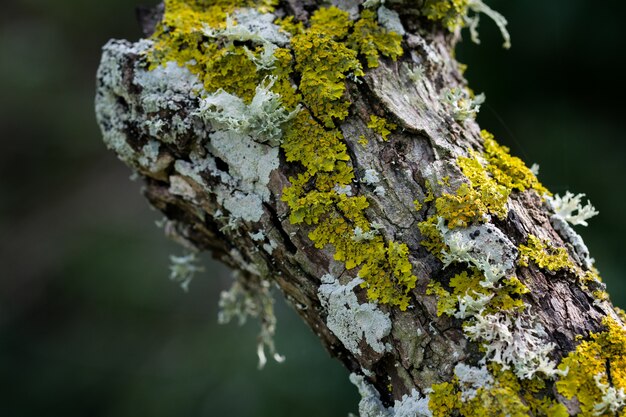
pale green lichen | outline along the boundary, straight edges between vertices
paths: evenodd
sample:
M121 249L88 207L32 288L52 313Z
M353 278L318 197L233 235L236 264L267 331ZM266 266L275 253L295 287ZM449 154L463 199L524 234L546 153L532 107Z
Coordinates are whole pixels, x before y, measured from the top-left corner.
M382 339L388 336L391 330L391 320L388 314L384 313L373 303L359 303L353 288L360 285L363 281L357 278L345 285L341 285L336 278L328 274L321 278L322 284L318 290L318 296L322 305L328 313L326 323L328 327L341 341L346 348L355 355L361 355L360 343L363 339L376 353L383 353L387 349Z
M267 364L266 348L276 362L283 362L285 358L277 353L274 342L274 337L276 329L276 321L269 281L256 279L245 279L239 272L235 272L235 281L229 290L221 292L219 304L218 323L226 324L236 319L239 325L245 324L248 317L259 318L261 323L261 330L258 337L257 353L259 370Z
M470 90L463 88L455 87L453 88L445 88L441 96L441 100L450 111L453 118L462 123L469 119L475 119L476 116L485 100L484 94L474 95Z
M184 291L188 291L189 284L197 273L205 271L203 267L199 265L199 261L195 252L190 252L185 255L180 256L170 255L170 279L175 282L179 283Z

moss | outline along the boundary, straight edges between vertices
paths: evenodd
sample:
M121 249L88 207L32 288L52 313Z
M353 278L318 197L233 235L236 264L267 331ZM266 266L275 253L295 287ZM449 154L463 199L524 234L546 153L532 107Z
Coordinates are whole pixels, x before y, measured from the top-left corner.
M397 128L396 124L389 122L385 119L381 117L375 115L371 115L370 120L366 126L371 129L376 133L380 135L383 141L387 141L390 133Z
M565 269L571 270L575 270L575 267L570 259L566 249L564 248L558 248L550 246L548 242L541 240L533 235L529 235L528 240L526 245L522 244L519 247L520 254L519 265L527 267L531 261L541 268L550 270L554 272Z
M580 417L603 416L615 415L607 409L603 409L600 405L605 402L606 391L611 388L626 391L626 329L612 318L607 317L602 321L607 330L599 333L592 333L588 340L583 341L563 359L558 368L567 373L556 382L558 393L569 399L576 397L580 405ZM626 409L622 408L619 416L626 416Z

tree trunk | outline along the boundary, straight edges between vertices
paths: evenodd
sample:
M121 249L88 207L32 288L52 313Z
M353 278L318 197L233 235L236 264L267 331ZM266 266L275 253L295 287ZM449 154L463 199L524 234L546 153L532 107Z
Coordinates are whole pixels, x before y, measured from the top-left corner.
M609 302L585 245L570 225L584 223L594 212L592 206L581 207L575 196L551 196L522 162L511 156L473 121L482 99L469 90L452 52L462 26L474 27L473 13L484 12L503 26L503 19L480 1L454 2L446 0L368 2L335 0L333 5L317 0L223 0L210 7L199 1L170 0L163 7L139 13L148 41L110 41L104 48L98 75L96 111L106 144L144 180L147 200L167 217L166 231L192 251L206 251L239 272L237 286L222 297L223 320L248 312L264 319L259 355L272 346L273 320L266 282L275 283L327 349L348 368L363 397L359 407L362 416L459 415L624 415L626 376L624 315ZM192 257L178 258L172 274L185 280L193 270Z

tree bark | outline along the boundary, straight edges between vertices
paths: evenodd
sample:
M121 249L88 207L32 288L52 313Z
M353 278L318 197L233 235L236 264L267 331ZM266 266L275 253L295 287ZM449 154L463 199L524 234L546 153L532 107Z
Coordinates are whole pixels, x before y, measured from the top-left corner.
M518 296L524 312L510 310L511 321L542 329L533 335L552 347L546 359L557 365L581 343L576 338L606 331L606 317L624 324L608 299L601 299L602 284L594 280L584 281L582 276L594 270L583 242L562 217L556 216L553 201L533 189L510 189L503 217L490 212L457 227L449 223L438 226L445 244L443 253L425 249L426 237L417 225L440 213L439 198L458 195L459 187L472 181L459 165L459 158L475 158L485 164L484 136L471 115L459 114L454 105L468 104L444 99L447 93L465 91L466 82L452 53L462 24L451 31L440 22L425 15L426 4L396 0L380 6L397 14L402 27L402 55L396 60L381 55L376 66L363 65L365 75L346 79L342 99L350 104L348 116L333 119L341 133L355 178L346 192L367 199L364 215L384 242L404 243L416 285L408 289L409 309L368 295L369 284L359 279L359 269L335 258L336 248L330 243L318 249L309 236L317 225L290 221L291 208L281 198L303 166L287 158L284 149L249 132L240 149L218 147L214 132L228 130L207 121L202 112L203 93L202 81L176 67L147 68L150 42L111 41L104 47L96 98L98 120L108 146L143 179L146 199L167 217L166 232L192 250L212 252L213 256L239 272L241 294L253 298L264 291L263 281L275 284L331 354L339 359L354 375L364 397L360 409L362 415L470 415L459 409L425 411L416 405L411 414L400 414L407 398L429 398L433 385L452 381L460 363L479 368L482 361L518 370L516 360L499 362L484 347L499 340L476 336L467 327L486 317L495 317L499 311L460 313L461 304L445 314L437 307L442 295L432 291L434 282L452 294L451 277L478 266L480 260L507 270L507 277L516 276L530 292ZM568 265L552 269L535 260L520 266L522 245L529 245L529 236L536 236L549 247L538 252L554 256L557 248L565 248ZM320 1L287 0L274 7L274 16L293 16L307 28L317 8L330 6ZM554 385L562 375L536 372L548 385L541 395L565 406L569 415L584 413L579 400L561 395ZM455 230L476 242L470 258L444 259L455 251L450 247ZM162 9L141 13L145 36L151 35L164 14ZM334 4L348 11L355 22L365 9L358 1L338 1ZM396 125L386 137L371 122L374 115ZM252 199L262 209L259 215L244 210ZM303 75L294 70L290 81L297 86ZM491 405L493 413L506 413L506 406ZM599 415L612 415L620 410L619 404ZM224 43L224 39L207 36L206 42ZM365 317L365 323L345 322L360 317ZM280 126L284 133L292 122L286 121ZM472 104L471 93L460 98ZM531 407L528 415L543 415ZM300 111L312 107L304 100ZM251 45L249 39L234 43ZM198 155L198 144L206 145ZM515 376L524 380L521 370ZM502 284L492 287L494 294Z

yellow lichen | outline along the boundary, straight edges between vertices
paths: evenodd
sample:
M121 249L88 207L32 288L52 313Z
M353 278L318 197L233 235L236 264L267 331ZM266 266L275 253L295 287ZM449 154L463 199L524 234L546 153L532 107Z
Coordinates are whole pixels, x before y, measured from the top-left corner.
M493 379L489 381L484 381L484 387L471 387L468 392L467 387L463 385L455 375L451 381L433 385L431 394L429 396L429 407L434 417L446 417L457 415L468 417L491 416L524 417L529 415L545 417L565 417L570 416L565 406L549 396L545 381L537 378L520 380L511 370L502 370L498 364L492 364L487 367L489 373Z
M437 216L429 216L426 220L418 223L418 227L422 236L420 244L426 248L431 253L441 259L442 259L442 251L447 247L443 240L437 227L438 221Z
M453 276L450 280L448 284L452 292L447 291L439 282L431 282L427 288L427 294L438 296L438 316L445 314L452 317L458 310L459 299L467 295L473 298L484 296L490 296L491 298L484 307L484 312L488 314L494 313L500 311L521 311L525 309L526 305L521 296L529 292L528 288L516 277L512 277L502 280L502 285L496 288L487 288L480 284L485 279L483 273L476 268L472 268L468 271L464 271Z
M367 9L362 12L360 20L355 23L353 32L348 38L348 44L366 58L368 68L373 68L378 67L380 54L395 60L404 53L401 44L402 36L394 32L389 31L379 25L375 11Z
M282 146L287 162L296 163L301 172L289 178L291 185L283 190L281 198L290 208L290 221L295 224L303 223L312 226L309 236L317 248L332 246L335 259L344 263L348 269L359 268L358 274L363 280L369 299L398 306L405 311L409 303L408 293L417 283L408 258L408 247L401 243L390 241L375 233L368 239L354 239L358 227L363 234L373 229L364 214L369 204L364 196L350 196L345 192L353 181L354 175L343 136L334 124L347 116L351 103L345 96L347 80L364 75L360 59L365 60L370 68L376 66L380 55L395 59L402 54L401 36L379 26L374 12L365 10L356 22L351 21L347 13L335 7L321 8L311 14L308 27L290 17L276 20L281 30L291 35L290 46L273 48L273 64L259 67L256 62L265 51L265 46L219 38L221 32L238 24L233 17L237 8L252 7L263 13L271 11L277 0L166 0L163 20L153 35L154 48L146 55L151 69L172 61L186 67L200 79L209 95L221 89L250 103L258 85L269 75L273 80L272 91L280 95L282 106L289 110L303 106L293 121L283 127ZM373 128L385 139L394 125L383 122Z
M354 239L357 226L364 233L371 231L371 226L364 214L369 202L362 196L350 196L337 191L337 187L346 187L350 185L354 176L341 131L335 127L335 121L344 119L347 115L350 103L344 96L347 75L361 76L363 72L358 59L358 53L345 39L349 34L352 24L346 13L333 7L313 12L310 28L293 27L290 22L290 32L294 34L291 43L295 58L295 71L299 74L302 99L308 110L301 111L285 133L282 146L288 161L301 163L306 172L290 178L291 186L284 189L282 199L290 206L290 221L295 224L304 223L315 226L308 236L319 249L331 245L334 250L334 259L345 263L347 269L360 268L357 275L362 278L370 300L395 305L404 310L409 306L408 292L415 287L416 278L412 273L412 267L408 259L408 247L403 244L385 240L381 235L376 234L367 239Z
M523 191L527 189L534 189L541 195L546 194L551 195L547 189L539 182L535 175L524 163L520 158L509 155L509 148L498 144L495 140L493 135L485 130L481 130L481 135L484 141L485 150L484 157L488 162L487 169L498 183L508 188Z
M523 244L519 245L519 265L528 267L530 261L534 262L538 267L552 271L558 271L563 269L574 270L576 269L569 257L566 249L553 247L547 242L540 239L533 235L529 235L528 240L526 245Z
M396 124L389 122L385 119L381 117L375 115L371 115L370 120L366 126L371 129L382 137L383 141L388 141L388 136L391 132L397 128Z
M429 407L434 417L448 417L457 414L467 417L482 417L486 416L503 417L525 417L529 415L530 408L520 395L521 389L520 382L513 372L499 370L494 366L492 373L494 380L489 386L478 388L473 395L466 398L462 398L462 388L456 376L451 382L433 385L429 401Z
M467 15L469 4L469 0L426 0L423 7L423 13L429 20L436 21L441 21L444 27L446 27L450 32L454 32L458 28L465 26L465 16Z
M626 329L614 319L607 317L602 321L607 330L599 333L591 333L589 339L581 342L577 347L564 358L559 366L560 370L568 373L556 382L556 387L559 393L569 399L576 397L580 405L580 417L605 416L611 416L615 414L599 407L605 400L604 396L609 388L626 391ZM620 416L626 415L626 410L622 408Z

